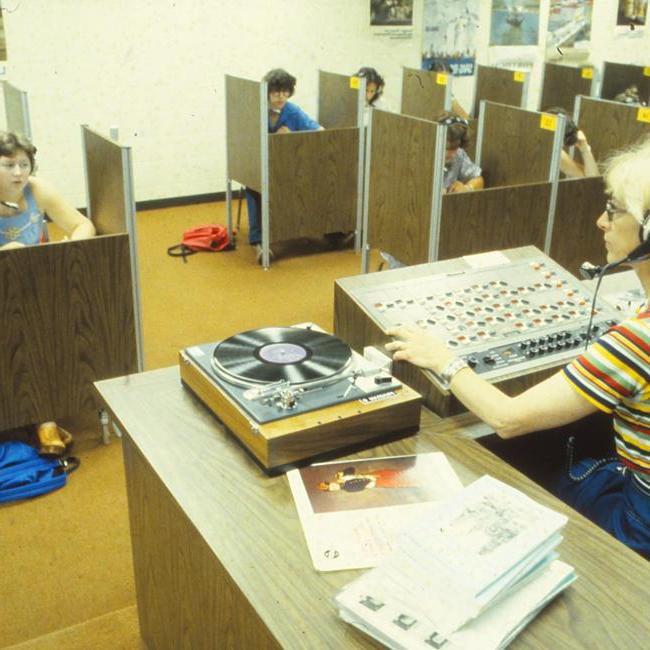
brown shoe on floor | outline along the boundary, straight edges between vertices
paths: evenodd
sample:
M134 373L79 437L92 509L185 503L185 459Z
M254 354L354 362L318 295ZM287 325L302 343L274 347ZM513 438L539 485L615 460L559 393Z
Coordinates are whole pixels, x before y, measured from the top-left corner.
M44 455L63 456L66 450L66 445L61 436L59 428L55 422L49 421L38 425L36 431L39 444L39 453ZM71 435L67 433L71 443Z

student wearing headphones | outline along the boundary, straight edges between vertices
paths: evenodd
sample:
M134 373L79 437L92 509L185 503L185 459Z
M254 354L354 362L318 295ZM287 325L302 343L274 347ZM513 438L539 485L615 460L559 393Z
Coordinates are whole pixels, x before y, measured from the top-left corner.
M470 134L469 121L451 112L443 112L437 119L438 123L447 126L447 138L444 179L443 184L446 192L455 193L475 190L484 188L484 180L481 174L481 168L472 161L465 150L470 140Z
M383 93L385 85L385 81L375 68L369 67L362 67L353 75L357 77L365 78L366 82L366 107L381 108L381 97Z
M24 137L15 133L0 132L0 251L43 243L48 241L45 215L64 231L69 239L81 239L91 237L96 233L91 221L67 203L54 187L42 179L34 176L36 147ZM41 454L61 456L72 442L72 436L53 422L45 422L36 427Z
M296 78L283 69L272 69L262 78L267 84L269 114L268 119L268 134L287 133L295 131L304 131L319 130L323 128L295 104L288 100L295 92ZM248 189L246 193L249 225L249 244L257 246L257 257L260 262L262 253L261 245L261 223L260 219L261 205L261 198L258 192Z
M543 112L565 116L565 121L564 148L562 151L560 163L560 170L566 177L573 178L599 175L599 171L597 163L592 153L591 148L583 131L579 129L569 114L564 108L558 107L550 107ZM571 158L566 150L571 146L575 146L579 150L583 163L581 164Z
M650 560L650 137L641 142L606 161L604 175L608 197L605 208L596 223L603 233L608 265L630 265L635 271L649 300L639 314L607 331L576 359L552 376L515 397L510 397L475 373L438 338L414 326L391 327L386 333L396 339L387 345L395 360L404 360L433 371L446 382L454 396L505 439L572 423L599 410L612 415L616 459L580 461L557 485L558 495L573 507Z

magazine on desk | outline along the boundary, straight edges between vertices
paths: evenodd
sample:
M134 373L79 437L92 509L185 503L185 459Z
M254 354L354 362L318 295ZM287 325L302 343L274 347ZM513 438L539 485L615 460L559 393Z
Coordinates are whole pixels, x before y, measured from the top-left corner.
M405 529L394 544L394 551L373 569L345 587L335 598L341 617L391 648L495 648L504 647L549 600L576 579L573 568L557 560L556 548L562 538L561 531L567 521L566 517L538 504L520 492L488 476L484 476L429 511L427 518Z
M291 470L287 475L312 561L316 570L325 571L373 567L392 550L395 538L403 528L423 518L433 505L462 490L462 485L443 453L434 452L410 456L361 459L318 464L298 470Z

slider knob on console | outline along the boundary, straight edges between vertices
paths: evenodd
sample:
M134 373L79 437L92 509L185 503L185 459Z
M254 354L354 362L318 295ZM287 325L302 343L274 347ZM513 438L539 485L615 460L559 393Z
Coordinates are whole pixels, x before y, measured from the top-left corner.
M467 357L466 361L469 367L472 368L476 367L477 363L478 365L478 360L474 355Z

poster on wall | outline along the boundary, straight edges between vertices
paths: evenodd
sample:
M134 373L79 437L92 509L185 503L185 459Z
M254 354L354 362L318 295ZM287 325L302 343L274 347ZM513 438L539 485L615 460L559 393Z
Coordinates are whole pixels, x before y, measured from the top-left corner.
M574 0L570 2L563 0L550 0L549 17L546 48L546 60L558 60L573 61L584 59L589 55L593 0Z
M387 38L395 40L410 39L413 35L413 4L414 0L370 0L370 25L373 35Z
M470 76L474 74L476 55L476 44L478 29L479 0L467 0L452 2L445 0L424 0L423 19L422 69L441 69L448 69L456 76Z
M617 22L616 25L618 33L626 34L624 33L632 34L637 31L642 30L646 27L647 16L648 0L618 0Z
M537 45L539 37L540 0L493 0L489 46L524 46Z
M0 9L0 61L4 62L7 61L7 52L5 32L4 23L3 13Z

